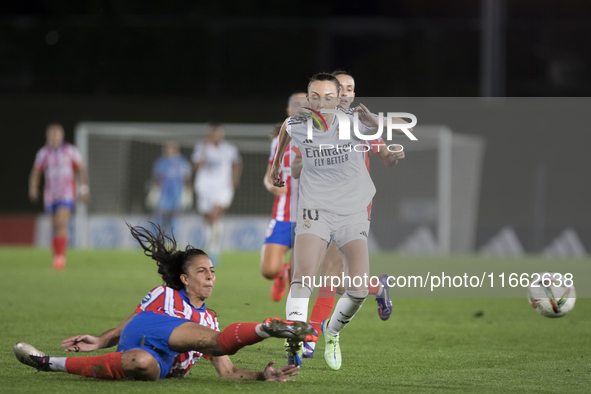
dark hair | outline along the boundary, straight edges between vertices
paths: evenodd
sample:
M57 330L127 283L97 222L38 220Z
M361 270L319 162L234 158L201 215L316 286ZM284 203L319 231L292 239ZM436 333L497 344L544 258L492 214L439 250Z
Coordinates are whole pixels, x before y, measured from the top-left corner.
M327 73L318 73L314 75L309 79L308 90L309 90L311 84L316 81L330 81L334 83L337 89L337 95L341 94L340 93L340 84L338 80L334 75Z
M192 256L208 256L203 250L195 248L190 245L186 247L184 251L176 249L177 245L174 236L170 237L166 235L159 225L149 222L154 227L154 233L140 226L132 226L127 224L130 229L132 235L138 242L144 251L145 255L150 257L155 260L158 266L158 273L160 274L165 285L176 290L182 290L185 286L179 277L186 272L187 264L190 260Z
M307 93L302 91L298 91L294 92L289 96L288 101L288 108L290 105L291 100L295 95L302 94L307 95Z
M60 122L52 122L54 121L47 123L46 128L46 130L50 128L55 126L59 126L60 128L64 129L63 124Z
M345 69L337 69L330 74L334 76L336 76L335 77L339 75L346 75L354 79L354 78L349 72L344 70Z
M211 120L207 122L208 129L209 128L215 128L222 127L222 125L219 121Z

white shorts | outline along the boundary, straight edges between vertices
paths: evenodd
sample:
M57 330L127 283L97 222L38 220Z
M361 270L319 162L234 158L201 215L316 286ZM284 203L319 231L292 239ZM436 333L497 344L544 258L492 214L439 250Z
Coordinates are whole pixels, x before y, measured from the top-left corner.
M227 208L231 205L233 197L234 191L232 188L225 188L221 189L211 189L202 191L197 193L198 200L197 201L197 208L200 213L205 214L211 213L216 206Z
M370 225L367 209L354 214L341 215L321 210L313 209L308 210L300 207L297 214L296 235L305 234L313 234L328 242L332 239L339 249L344 245L351 241L359 239L367 241Z

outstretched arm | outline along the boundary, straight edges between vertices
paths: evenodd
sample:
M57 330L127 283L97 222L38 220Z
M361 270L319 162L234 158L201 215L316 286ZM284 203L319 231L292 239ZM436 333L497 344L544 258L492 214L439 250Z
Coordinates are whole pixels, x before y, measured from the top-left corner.
M281 368L272 368L273 362L269 362L263 371L259 372L254 372L248 371L235 367L228 356L222 356L218 357L213 357L211 361L221 379L242 379L266 381L292 381L287 377L298 375L299 373L299 367L291 365Z
M287 119L281 127L280 131L279 136L278 146L276 152L271 169L270 176L274 186L283 187L284 183L281 179L281 165L285 151L287 147L291 140L291 136L287 132Z
M137 313L135 312L116 327L108 330L103 333L98 337L96 337L89 335L80 335L66 339L62 341L62 346L66 352L86 352L104 348L108 348L117 345L122 331L125 326Z

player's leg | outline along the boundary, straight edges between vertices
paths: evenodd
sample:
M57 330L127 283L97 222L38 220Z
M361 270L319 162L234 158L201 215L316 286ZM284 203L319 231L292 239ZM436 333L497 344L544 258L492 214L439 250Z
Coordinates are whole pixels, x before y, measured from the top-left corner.
M71 206L63 204L57 204L51 218L51 222L54 235L52 240L54 253L53 268L59 270L65 268L66 258L66 252L68 240L68 228Z
M285 256L291 247L291 222L270 220L267 230L267 236L261 250L261 273L266 279L275 280L271 290L271 296L273 300L277 302L281 300L285 294L286 285L289 275L289 264L285 264Z
M305 233L296 235L293 252L294 254L294 263L292 275L291 287L287 297L286 308L287 319L292 320L307 321L308 313L308 305L312 290L313 285L319 265L326 251L327 241L314 234ZM288 365L302 366L303 342L286 341L285 345L288 357Z
M285 255L289 252L289 247L285 245L273 243L266 243L262 246L261 253L261 272L264 277L269 280L273 280L284 273L285 267Z
M99 356L65 357L51 357L28 344L20 342L14 346L14 352L18 360L25 364L33 367L40 371L55 372L63 372L88 377L93 377L101 379L116 380L127 378L138 380L158 380L160 373L160 367L153 355L143 349L133 349L123 352L114 352Z
M214 205L211 211L206 217L206 221L208 224L208 231L210 235L207 251L211 258L213 263L216 264L219 262L219 256L221 252L221 249L223 237L223 223L222 218L225 212L225 207L218 205Z
M314 303L310 317L310 325L320 332L322 322L329 318L335 303L335 298L338 290L343 290L338 293L343 294L344 289L340 287L338 289L332 287L330 278L334 276L341 278L343 271L343 264L335 243L331 242L322 263L320 272L321 284L327 283L327 286L319 286L318 297ZM303 356L306 358L313 358L316 342L310 342L304 344Z
M320 263L326 251L327 245L327 241L314 234L308 233L296 235L294 250L294 269L293 269L291 286L286 305L286 311L287 319L294 320L306 321L308 313L308 304L312 291L312 285Z
M276 318L268 318L262 323L233 323L221 332L216 331L192 322L187 322L180 325L173 330L168 341L169 348L177 353L181 353L194 350L212 356L233 355L243 347L255 344L269 337L293 339L299 341L307 339L311 340L318 335L313 328L304 322L297 322L287 321Z
M198 197L197 204L199 213L204 216L205 224L205 248L213 264L217 264L219 256L215 255L214 250L214 246L215 242L214 237L214 225L216 216L214 215L215 199L211 190L198 190L197 193Z
M362 279L369 276L369 257L366 239L355 239L346 243L339 250L344 264L346 277L351 279L345 282L346 292L339 300L329 321L324 323L323 330L325 338L325 359L330 368L336 370L340 369L341 364L340 341L340 333L352 319L361 308L368 294L367 285Z
M285 264L285 256L289 250L289 246L272 243L266 243L262 246L261 253L261 273L266 279L274 281L271 291L271 297L273 301L277 302L281 300L285 294L286 285L289 275L289 264Z

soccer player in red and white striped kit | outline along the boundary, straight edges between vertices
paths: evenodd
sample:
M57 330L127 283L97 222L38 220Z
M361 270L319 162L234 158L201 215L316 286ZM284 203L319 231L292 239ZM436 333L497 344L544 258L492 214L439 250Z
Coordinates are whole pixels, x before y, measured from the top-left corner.
M40 371L66 373L111 380L128 379L152 381L171 377L184 376L201 356L210 360L221 378L279 381L284 381L300 372L294 365L275 369L270 361L263 371L253 372L235 367L228 357L244 347L255 344L269 337L286 338L291 341L312 340L317 334L313 328L304 322L292 322L270 317L262 323L233 323L220 333L216 313L206 308L205 301L212 293L216 278L214 268L207 254L201 250L189 246L184 250L177 250L174 238L169 237L156 225L154 234L141 227L132 227L131 232L146 254L156 261L164 285L152 289L129 317L116 327L106 331L98 337L90 335L80 335L63 340L62 345L67 352L86 352L118 345L117 351L99 356L75 357L51 357L24 342L17 343L14 347L14 353L19 361Z
M55 123L48 126L46 132L46 144L37 152L34 164L29 178L29 198L34 204L39 198L39 186L41 174L44 174L45 184L43 196L45 212L51 216L51 224L53 232L52 243L54 256L53 261L53 268L57 270L65 269L66 252L68 241L68 226L71 213L74 209L77 193L75 174L77 173L80 179L78 190L79 197L84 202L88 201L89 196L88 175L79 151L75 146L64 141L64 131L62 125Z

